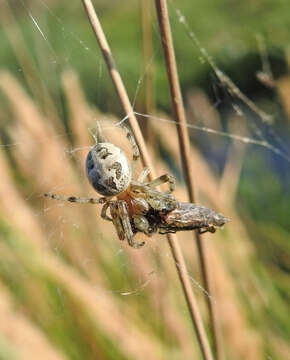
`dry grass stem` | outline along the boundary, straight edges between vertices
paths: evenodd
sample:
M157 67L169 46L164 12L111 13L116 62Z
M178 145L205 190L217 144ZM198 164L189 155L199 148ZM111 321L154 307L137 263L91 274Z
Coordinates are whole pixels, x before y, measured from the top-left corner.
M122 79L116 67L115 62L105 35L94 8L91 0L82 0L93 30L98 42L105 60L107 67L113 83L122 105L125 113L127 115L138 146L139 146L142 159L145 166L151 168L151 174L148 176L154 177L154 173L152 165L148 151L145 142L134 113Z
M150 114L154 113L155 104L154 95L153 72L153 55L152 32L151 11L152 3L147 0L141 0L141 19L142 23L143 57L144 64L143 64L145 80L145 113ZM151 123L146 121L145 126L146 128L147 126L146 124Z
M155 176L149 155L141 132L135 116L126 91L120 75L116 68L112 54L104 33L94 8L90 0L82 0L97 39L101 49L113 82L119 96L125 112L127 115L139 148L145 166L151 168L151 179ZM202 321L201 315L193 292L186 268L186 265L180 248L177 241L177 237L170 234L168 238L173 257L175 261L179 277L194 325L197 331L197 336L207 360L211 359L210 349Z
M185 112L180 88L175 56L166 0L155 0L156 7L164 55L171 95L171 99L175 117L178 123L177 125L177 129L179 140L180 152L182 159L182 163L186 181L190 201L195 202L194 191L194 187L192 163L190 153L190 145L186 122ZM205 246L199 234L195 231L195 236L197 243L199 254L204 285L206 290L210 294L212 294L212 290L211 281L208 269ZM220 334L218 323L218 319L215 305L208 296L208 304L214 339L217 359L222 360L222 350ZM212 357L210 348L205 333L203 335L203 329L196 329L199 333L203 354L205 359L209 359Z
M38 359L40 358L44 360L64 360L67 358L56 350L40 330L26 316L19 311L16 310L11 298L9 292L1 282L0 285L0 313L1 319L0 326L1 338L5 337L13 344L17 350L17 355L20 355L19 359L25 360Z
M55 125L62 128L62 122L58 119L57 110L53 100L47 88L41 80L38 72L39 70L37 63L25 45L25 41L23 33L12 10L12 3L7 2L0 5L3 12L3 18L5 18L5 23L3 24L3 28L8 38L16 58L19 64L26 83L36 99L40 102L46 114L48 114ZM11 31L11 24L13 24L13 31Z

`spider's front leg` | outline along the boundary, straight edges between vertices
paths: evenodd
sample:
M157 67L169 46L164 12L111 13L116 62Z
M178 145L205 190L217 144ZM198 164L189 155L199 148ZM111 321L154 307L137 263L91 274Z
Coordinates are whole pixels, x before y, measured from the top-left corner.
M144 184L144 185L152 187L155 187L165 183L168 183L169 185L169 191L166 193L171 193L174 191L176 186L175 179L172 175L166 174L164 174L150 182Z
M114 225L117 232L118 238L121 240L125 240L125 234L119 214L118 201L113 201L109 203L111 216L112 216L112 221Z
M108 208L109 208L111 203L112 202L108 201L103 205L101 212L101 217L106 220L111 221L113 221L113 219L106 214L108 213L106 213Z
M134 236L131 225L127 206L126 201L121 200L117 201L119 216L122 224L125 235L130 246L137 249L141 247L146 243L144 242L139 243L135 241Z
M133 151L133 159L132 166L133 178L135 178L135 174L138 161L140 157L140 153L134 137L130 129L129 130L126 126L122 126L123 130L126 132L126 136L130 143Z
M104 197L100 198L88 198L72 196L68 196L56 194L48 192L49 193L43 193L42 196L47 197L48 197L55 200L62 201L70 202L88 204L86 203L95 204L104 204L106 200Z

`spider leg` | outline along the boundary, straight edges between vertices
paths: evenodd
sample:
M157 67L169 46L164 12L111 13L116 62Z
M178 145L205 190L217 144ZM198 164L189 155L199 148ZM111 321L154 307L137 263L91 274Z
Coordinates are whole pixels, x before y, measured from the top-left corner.
M104 198L88 198L72 196L66 196L57 194L49 193L43 193L42 196L61 201L64 201L78 203L83 203L98 204L102 204L107 200Z
M121 219L119 215L119 211L117 201L112 201L114 202L110 202L110 210L112 218L112 221L114 225L117 232L117 234L120 240L125 240L125 233L122 224Z
M203 234L207 232L215 233L216 231L215 227L213 226L209 226L207 227L198 229L198 233L201 234Z
M137 162L138 161L140 157L140 153L134 137L130 129L125 126L123 126L121 127L125 130L127 139L128 139L132 147L133 153L133 159L132 166L133 178L135 178L135 177Z
M150 172L150 169L147 167L145 167L142 171L137 180L137 182L142 183L143 183L146 178Z
M134 236L131 225L126 202L121 200L117 202L118 204L119 214L128 243L131 247L136 248L136 249L141 247L146 243L144 242L139 243L134 240Z
M166 174L164 174L150 182L145 184L144 185L152 187L155 187L164 183L169 183L169 189L168 193L170 193L174 191L175 189L175 179L172 175Z
M134 226L137 231L145 234L149 237L150 237L155 233L157 232L157 226L155 223L151 224L149 222L146 218L145 216L141 215L134 215L136 216L132 216Z
M110 202L109 201L105 203L102 208L101 213L101 217L106 220L111 221L113 221L113 219L106 214L107 210L110 206Z

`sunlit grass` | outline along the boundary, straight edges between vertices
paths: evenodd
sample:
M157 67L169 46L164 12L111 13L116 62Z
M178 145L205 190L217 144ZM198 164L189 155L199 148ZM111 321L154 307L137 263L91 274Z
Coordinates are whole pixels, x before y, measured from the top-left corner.
M145 249L137 251L120 242L112 225L100 219L100 206L63 204L43 199L40 194L49 191L71 195L95 195L84 175L83 164L88 148L94 141L87 128L94 128L96 118L103 124L108 138L130 153L130 146L115 125L117 119L96 109L88 100L78 75L75 71L58 68L55 74L58 91L54 92L44 83L50 73L46 68L41 73L29 57L24 59L21 76L15 74L24 53L6 39L5 49L12 48L16 54L10 64L4 64L0 76L1 101L3 108L1 115L2 146L0 150L0 294L0 358L7 360L26 359L179 359L200 358L198 347L193 338L191 324L172 260L164 237L158 236L148 239ZM225 351L229 360L287 359L289 355L290 320L288 315L290 254L286 204L280 222L271 218L268 195L274 202L273 207L278 210L283 186L275 173L268 174L258 188L254 180L265 167L247 160L255 151L231 143L225 167L210 165L204 149L191 148L194 165L198 202L222 212L232 220L225 228L214 235L205 236L215 289L214 299L217 303ZM168 172L177 174L178 184L175 194L178 199L187 200L186 192L182 182L176 132L173 124L165 123L151 117L149 126L155 138L151 150L158 175ZM181 232L179 238L185 255L194 290L202 305L205 295L201 285L196 250L190 234ZM204 92L188 94L187 110L202 109L209 127L222 130L223 121ZM136 89L136 82L140 76L140 69L133 69L132 60L126 63L126 50L119 60L130 68L130 87ZM287 80L285 76L281 101L287 114ZM210 135L211 146L218 154L221 144L221 139ZM84 64L84 51L74 37L72 43L82 50L76 52ZM114 97L106 96L107 107L115 103ZM99 70L88 65L92 79ZM40 63L39 49L31 54ZM167 96L164 91L160 96L160 104ZM265 206L264 213L260 211L262 198ZM86 92L92 88L92 82L85 86ZM72 49L69 64L74 64ZM104 69L98 79L106 78ZM55 66L49 57L49 68ZM231 118L232 123L237 120L234 114ZM6 31L12 31L6 23ZM233 131L245 131L238 127ZM20 26L20 20L13 25Z

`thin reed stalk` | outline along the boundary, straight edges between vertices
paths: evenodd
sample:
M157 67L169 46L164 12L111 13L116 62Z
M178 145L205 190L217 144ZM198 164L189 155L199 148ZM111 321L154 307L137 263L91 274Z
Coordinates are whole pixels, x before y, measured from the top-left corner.
M179 144L182 164L188 191L189 198L191 202L195 202L194 189L193 171L190 153L190 145L187 127L184 106L179 81L171 30L168 13L167 2L166 0L155 0L156 9L157 13L162 45L165 59L168 80L170 88L172 105L175 117L177 121L177 129L179 140ZM208 305L214 341L216 356L218 360L222 360L222 351L220 331L219 332L217 312L215 304L211 297L207 297L207 301ZM206 254L205 245L200 236L196 231L195 233L195 237L198 249L204 286L206 290L209 294L212 294L212 288Z
M148 167L152 170L149 176L151 180L156 177L147 148L134 113L125 88L120 75L115 65L114 59L102 28L94 8L92 4L91 0L82 0L84 6L103 55L114 85L125 112L128 116L131 127L137 143L139 147L144 166ZM187 303L192 320L197 333L197 337L205 360L212 360L212 357L208 341L197 302L193 293L184 258L175 235L169 234L168 239L179 277Z
M153 61L152 54L153 56L152 43L152 32L151 11L152 5L151 1L145 0L141 0L141 14L142 30L143 50L143 54L144 64L143 64L145 76L144 78L145 86L145 113L149 114L153 113L155 107L154 98L153 73ZM150 64L150 66L147 65Z
M144 109L146 114L150 114L154 113L155 105L155 99L153 79L154 67L153 47L152 30L152 16L151 12L152 6L152 2L147 0L141 0L140 9L141 14L142 34L143 55L144 87ZM153 149L155 141L154 135L150 128L151 122L149 118L148 121L142 122L141 125L143 131L143 135Z

